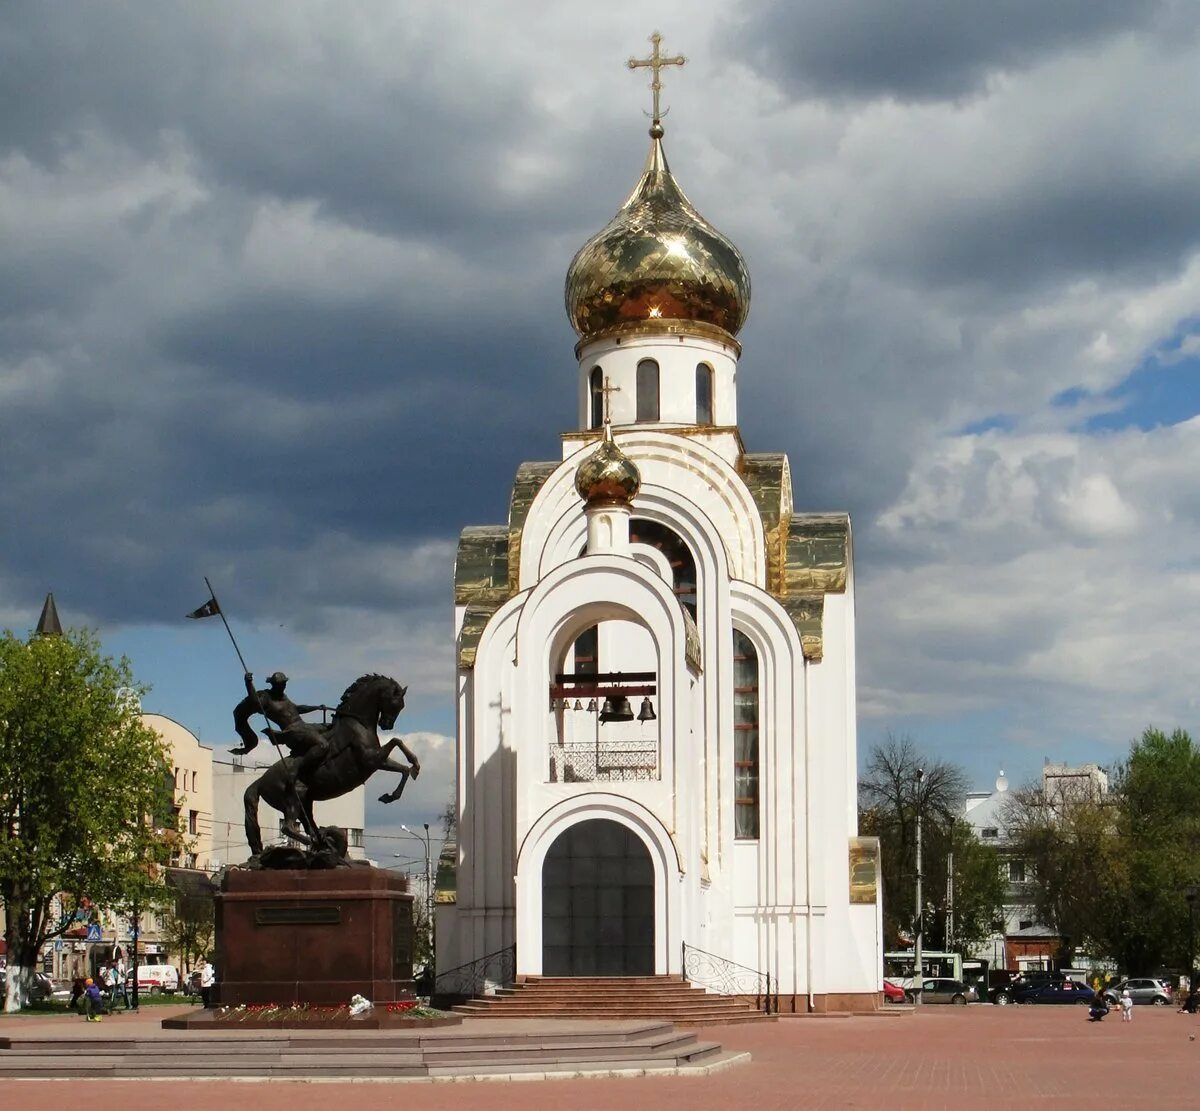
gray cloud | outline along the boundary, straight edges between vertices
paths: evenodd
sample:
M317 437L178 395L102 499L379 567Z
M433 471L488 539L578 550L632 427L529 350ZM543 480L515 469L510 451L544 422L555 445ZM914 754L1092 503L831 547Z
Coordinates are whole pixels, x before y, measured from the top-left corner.
M644 156L644 82L623 71L636 3L590 13L485 3L467 17L434 5L359 4L344 10L297 2L194 6L85 5L66 20L46 5L8 4L0 52L0 146L0 611L21 616L51 584L77 618L110 627L167 624L197 604L196 585L210 571L243 620L286 629L318 687L338 687L354 672L384 668L413 684L414 705L451 702L450 561L462 525L505 520L511 479L521 460L556 457L575 412L574 340L561 311L561 281L572 253L624 199ZM1019 702L1048 730L1071 722L1109 681L1070 668L1063 659L1111 658L1087 647L1106 635L1070 583L1081 560L1114 591L1141 574L1105 480L1137 521L1160 505L1190 529L1200 497L1190 472L1126 485L1137 451L1076 470L1066 449L1034 450L1038 434L1085 444L1050 399L1074 387L1102 396L1193 313L1200 295L1196 23L1181 4L756 5L731 42L724 5L677 2L655 9L669 42L692 60L668 87L670 162L694 202L747 253L756 289L738 382L746 445L791 454L797 506L855 514L864 714L952 715ZM1144 656L1159 681L1131 682L1111 721L1134 721L1142 707L1177 707L1158 646ZM1016 438L973 442L960 428L1004 412ZM1135 594L1164 646L1180 644L1173 614Z
M1003 71L1028 67L1065 49L1084 47L1099 38L1148 26L1165 5L1156 0L1058 0L1053 4L1030 0L997 0L982 5L951 0L919 0L902 4L888 2L848 3L837 0L806 0L793 4L754 3L739 21L735 38L737 45L792 90L806 95L893 96L903 99L944 99L982 92L989 77Z

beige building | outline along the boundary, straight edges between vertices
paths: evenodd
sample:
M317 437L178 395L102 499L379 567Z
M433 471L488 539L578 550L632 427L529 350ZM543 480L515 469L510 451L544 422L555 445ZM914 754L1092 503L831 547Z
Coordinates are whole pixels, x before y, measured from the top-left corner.
M244 793L249 784L271 767L270 763L247 762L232 757L212 761L212 870L245 862L251 854L245 835ZM348 794L336 799L315 803L314 812L318 825L345 828L349 845L349 857L354 860L364 860L365 787L361 786ZM258 808L258 819L265 846L283 844L287 840L281 833L282 815L261 799Z

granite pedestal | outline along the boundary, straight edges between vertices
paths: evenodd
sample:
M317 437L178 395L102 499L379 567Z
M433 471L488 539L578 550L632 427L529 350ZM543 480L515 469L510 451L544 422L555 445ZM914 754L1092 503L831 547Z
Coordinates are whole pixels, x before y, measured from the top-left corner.
M346 1004L356 992L379 1004L412 998L413 896L403 875L366 866L328 870L230 870L225 874L215 908L217 982L211 995L214 1006L275 1003Z

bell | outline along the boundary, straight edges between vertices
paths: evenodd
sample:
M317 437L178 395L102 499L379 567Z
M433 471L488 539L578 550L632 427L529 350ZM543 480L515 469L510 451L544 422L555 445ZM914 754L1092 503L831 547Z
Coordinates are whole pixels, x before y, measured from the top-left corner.
M607 697L600 712L599 719L601 723L616 721L630 721L635 718L627 696Z
M580 700L576 699L573 709L577 711L582 710L583 706Z
M656 715L649 697L648 696L643 699L637 718L641 722L651 721L656 720Z
M587 710L594 713L597 709L597 704L596 699L593 698L588 701Z

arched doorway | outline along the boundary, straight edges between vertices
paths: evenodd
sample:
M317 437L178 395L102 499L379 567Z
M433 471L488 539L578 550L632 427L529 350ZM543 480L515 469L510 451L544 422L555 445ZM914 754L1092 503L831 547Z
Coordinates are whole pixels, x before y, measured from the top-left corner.
M635 832L612 820L593 819L573 824L554 841L545 858L542 875L543 940L543 976L592 976L651 975L655 973L654 872L649 850Z

